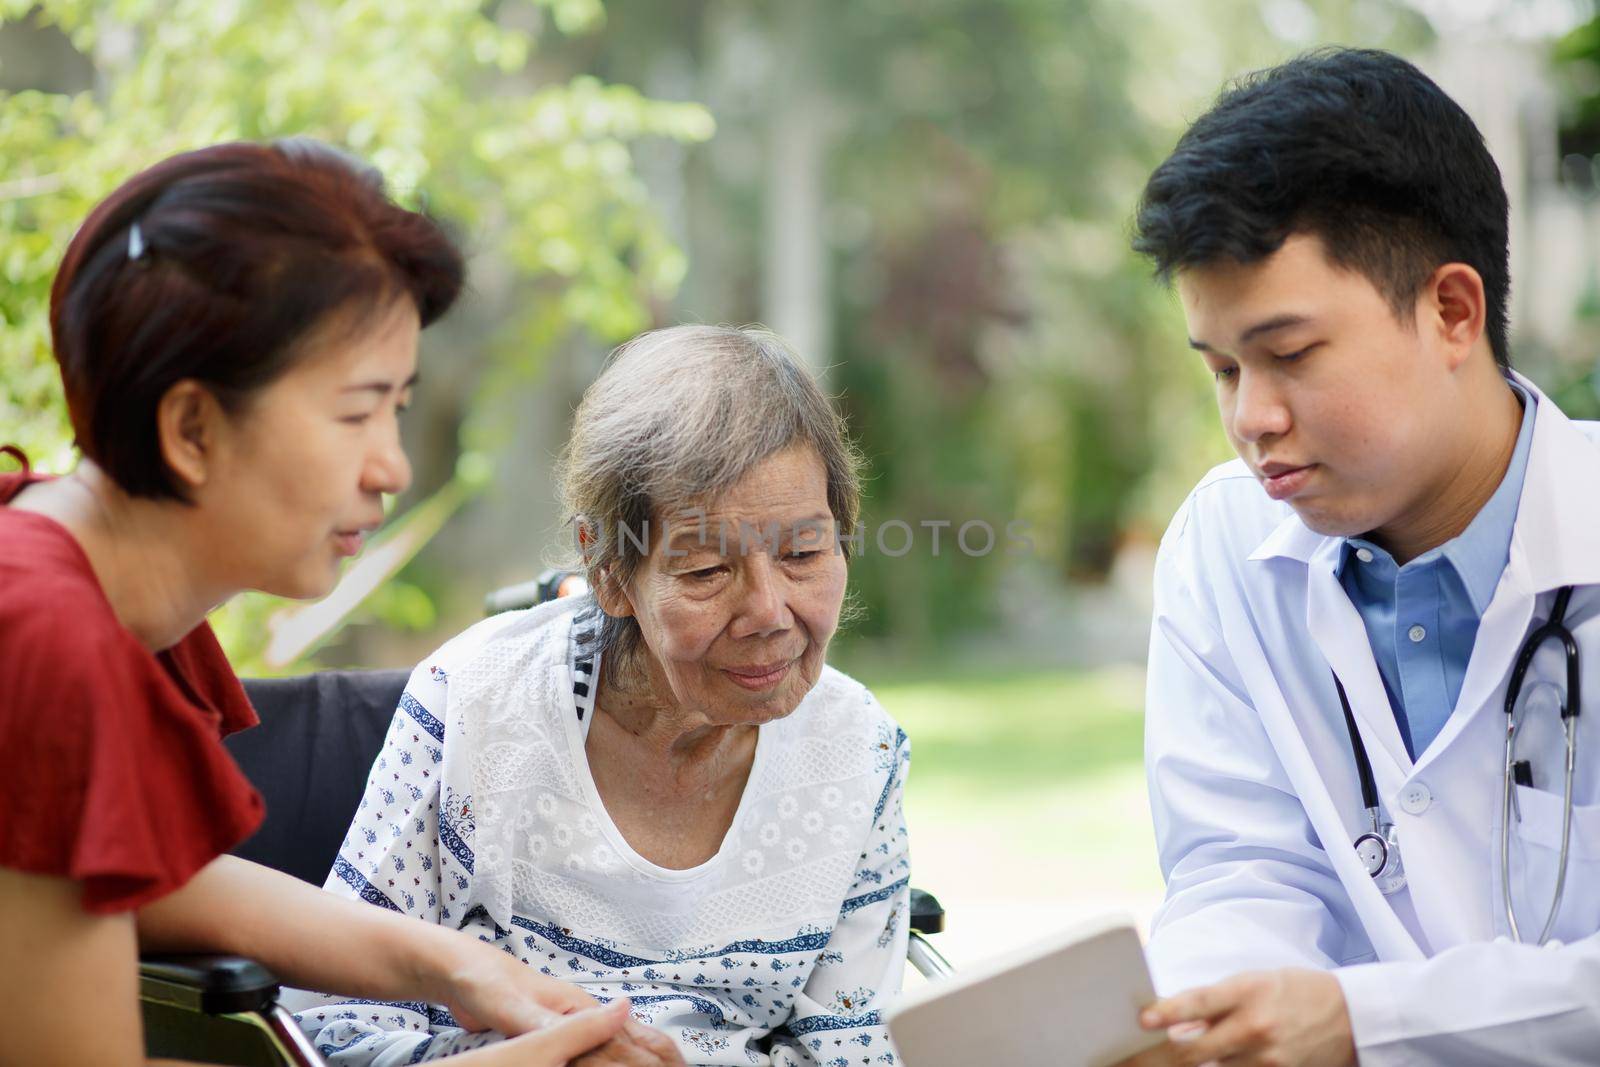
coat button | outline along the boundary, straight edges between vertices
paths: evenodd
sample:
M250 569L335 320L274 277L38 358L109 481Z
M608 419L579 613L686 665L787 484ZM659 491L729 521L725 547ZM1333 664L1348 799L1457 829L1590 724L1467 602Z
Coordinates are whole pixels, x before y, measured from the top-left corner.
M1430 789L1423 783L1418 781L1408 784L1403 790L1400 797L1401 806L1403 810L1412 815L1422 815L1431 804L1432 799Z

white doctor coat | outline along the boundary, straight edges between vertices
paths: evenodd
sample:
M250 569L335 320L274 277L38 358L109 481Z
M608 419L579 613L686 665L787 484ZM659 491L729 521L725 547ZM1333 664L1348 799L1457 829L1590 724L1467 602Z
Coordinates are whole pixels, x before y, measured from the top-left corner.
M1457 705L1440 735L1414 762L1407 755L1362 623L1335 575L1341 540L1312 533L1286 505L1271 501L1240 461L1218 467L1195 489L1170 525L1159 552L1147 700L1147 766L1166 898L1153 924L1149 955L1159 988L1167 994L1249 969L1291 966L1338 968L1362 1064L1600 1064L1600 425L1575 423L1521 377L1538 399L1534 435L1506 569L1480 625ZM1568 875L1551 947L1511 943L1501 903L1499 847L1506 688L1514 655L1531 629L1548 617L1557 587L1576 585L1566 619L1583 653L1583 708ZM1563 748L1559 720L1545 687L1517 751L1535 764L1534 788L1517 786L1522 820L1513 817L1512 880L1522 936L1536 938L1551 902L1561 830ZM1366 873L1351 844L1369 825L1333 676L1336 670L1348 693L1385 809L1397 827L1408 887L1387 898ZM1551 641L1535 659L1523 693L1565 676L1562 655Z

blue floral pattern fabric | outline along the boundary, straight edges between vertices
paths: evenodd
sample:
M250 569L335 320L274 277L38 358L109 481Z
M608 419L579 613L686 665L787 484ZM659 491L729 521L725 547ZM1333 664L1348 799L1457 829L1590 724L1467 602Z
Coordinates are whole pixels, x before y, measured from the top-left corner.
M465 930L548 975L574 981L602 1000L629 996L635 1016L673 1036L690 1064L854 1067L897 1063L879 1013L900 987L908 934L909 862L902 799L910 742L864 687L829 667L793 714L763 726L742 802L718 854L689 871L660 868L632 850L608 817L593 785L584 750L594 667L576 652L583 623L569 601L483 622L446 645L414 671L326 888L411 916ZM288 999L303 1027L332 1064L380 1067L429 1061L495 1040L493 1035L467 1034L437 1005L362 1003L295 992Z

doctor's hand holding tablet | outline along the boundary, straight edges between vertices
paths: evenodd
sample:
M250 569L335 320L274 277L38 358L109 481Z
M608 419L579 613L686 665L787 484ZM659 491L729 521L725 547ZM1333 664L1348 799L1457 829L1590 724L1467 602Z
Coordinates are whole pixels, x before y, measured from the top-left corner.
M1146 763L1166 899L1153 921L1147 953L1159 1000L1138 1016L1146 1031L1173 1037L1121 1061L1128 1064L1600 1064L1600 756L1579 743L1585 696L1600 686L1600 425L1572 421L1533 382L1510 369L1507 199L1496 164L1469 115L1414 66L1384 52L1318 50L1229 86L1147 182L1133 242L1177 288L1192 348L1212 373L1222 425L1239 458L1208 473L1172 520L1158 555L1146 712Z
M1340 1067L1357 1062L1350 1022L1338 981L1326 971L1292 968L1241 974L1212 986L1191 990L1156 1003L1140 1012L1139 1024L1149 1030L1169 1029L1174 1039L1121 1062L1129 1067L1191 1067L1212 1062L1300 1065L1304 1067Z
M1301 969L1240 975L1219 985L1157 1002L1137 933L1131 922L1115 918L1083 925L905 995L887 1013L888 1028L906 1067L972 1067L976 1064L1049 1064L1053 1067L1104 1067L1117 1061L1133 1067L1190 1066L1217 1061L1334 1066L1354 1062L1354 1046L1335 978L1325 972Z

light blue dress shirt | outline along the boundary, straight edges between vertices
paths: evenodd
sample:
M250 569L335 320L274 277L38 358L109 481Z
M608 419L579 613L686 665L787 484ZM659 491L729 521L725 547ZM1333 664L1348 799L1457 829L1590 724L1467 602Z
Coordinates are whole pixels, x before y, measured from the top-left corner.
M1530 449L1536 404L1531 395L1514 382L1508 382L1522 403L1523 415L1514 453L1500 485L1462 534L1399 567L1390 553L1365 538L1347 538L1343 547L1337 576L1362 619L1403 738L1412 759L1425 750L1443 728L1458 699L1479 625L1506 565Z

